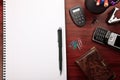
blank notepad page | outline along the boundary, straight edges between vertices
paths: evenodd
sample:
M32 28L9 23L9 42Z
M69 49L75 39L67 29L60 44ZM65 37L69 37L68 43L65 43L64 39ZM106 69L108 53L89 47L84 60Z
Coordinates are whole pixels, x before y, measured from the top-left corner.
M5 74L3 78L5 78L7 80L67 80L66 77L66 48L65 29L65 17L64 0L4 0L5 15L5 28L4 35L6 39L5 43L6 43L4 47L5 47L6 51L4 55L5 57L6 69L4 69L6 74ZM57 31L59 27L62 27L63 34L63 69L61 77L60 75L59 67L58 40Z

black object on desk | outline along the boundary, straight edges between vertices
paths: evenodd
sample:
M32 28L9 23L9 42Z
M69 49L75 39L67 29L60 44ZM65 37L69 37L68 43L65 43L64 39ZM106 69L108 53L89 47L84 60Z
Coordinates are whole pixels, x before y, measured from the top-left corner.
M83 7L77 6L74 7L70 9L70 14L72 19L74 23L80 27L84 26L86 22L84 12L82 8Z
M102 13L109 7L104 7L104 4L100 4L98 7L96 4L96 0L85 0L85 5L88 10L93 13L98 14Z
M105 29L100 27L97 27L93 35L93 41L95 41L102 44L108 45L117 49L120 50L120 35L111 31Z
M104 7L104 4L100 4L99 6L96 5L96 1L98 0L85 0L85 5L87 9L91 12L95 14L100 14L104 12L105 10L111 6L112 6L118 3L119 1L120 3L120 0L109 0L109 6L108 7Z
M58 31L58 41L59 53L59 64L60 76L62 73L62 28L59 28Z

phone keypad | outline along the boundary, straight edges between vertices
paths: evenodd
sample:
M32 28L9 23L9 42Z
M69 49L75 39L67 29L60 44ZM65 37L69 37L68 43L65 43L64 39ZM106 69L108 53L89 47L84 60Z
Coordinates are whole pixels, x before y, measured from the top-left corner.
M120 47L118 43L119 43L119 38L118 40L119 34L112 32L103 28L99 27L100 28L96 28L95 32L94 32L92 40L102 44L108 45L120 50Z
M108 31L104 29L100 28L97 28L94 34L94 40L98 41L102 43L106 42L105 41L105 38Z

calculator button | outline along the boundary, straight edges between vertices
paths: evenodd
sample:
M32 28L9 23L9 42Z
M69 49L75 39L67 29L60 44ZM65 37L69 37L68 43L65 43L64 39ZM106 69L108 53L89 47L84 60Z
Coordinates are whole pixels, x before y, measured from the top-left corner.
M83 16L82 19L84 19Z
M83 17L82 13L81 16Z
M74 16L75 18L79 18L75 15Z
M81 24L81 22L78 23Z
M81 22L84 23L84 21Z
M76 19L77 23L79 20L80 19Z
M79 18L79 21L81 21L81 18Z

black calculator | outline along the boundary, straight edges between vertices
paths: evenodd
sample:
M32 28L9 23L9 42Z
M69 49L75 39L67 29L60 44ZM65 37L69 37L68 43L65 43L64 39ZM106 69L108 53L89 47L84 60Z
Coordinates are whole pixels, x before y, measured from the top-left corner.
M83 10L80 6L77 6L70 9L70 14L73 21L76 25L81 27L85 25L86 20L85 19L84 11Z
M96 29L93 35L93 41L95 41L99 43L104 44L111 46L120 50L120 35L111 31L105 29L100 27L96 28Z

